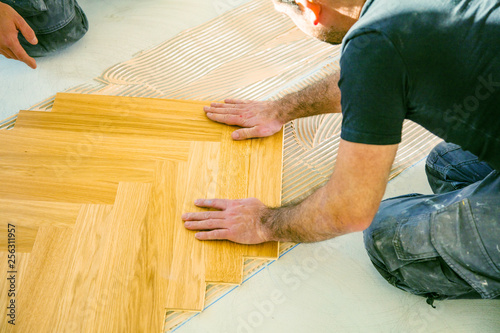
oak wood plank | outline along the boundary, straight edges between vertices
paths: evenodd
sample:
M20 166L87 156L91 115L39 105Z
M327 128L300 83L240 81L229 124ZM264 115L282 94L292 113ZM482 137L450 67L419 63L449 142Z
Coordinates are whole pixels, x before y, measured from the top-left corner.
M145 225L147 221L148 208L152 185L135 183L120 183L116 200L108 222L108 230L109 238L105 247L101 267L106 269L100 269L96 278L97 284L96 293L98 302L96 310L91 317L92 331L97 332L119 332L129 330L134 331L135 328L140 326L139 319L140 314L133 312L134 296L130 291L135 289L137 285L149 282L141 279L136 274L142 267L140 252Z
M194 239L195 232L185 229L179 214L179 218L174 225L174 236L175 242L173 250L173 256L172 269L170 273L171 281L168 286L167 295L167 306L168 310L202 311L204 306L206 284L205 280L204 247L205 243ZM204 211L193 204L195 200L201 198L211 198L215 195L218 170L220 143L198 142L193 141L187 168L180 170L177 186L177 192L183 194L182 200L181 213L187 212Z
M75 204L55 202L31 201L22 201L16 200L0 199L0 249L7 249L7 227L9 223L16 226L16 251L20 253L32 252L31 251L36 238L37 231L40 226L70 227L75 223L82 205L80 204Z
M38 232L37 237L22 284L17 301L19 308L16 327L19 332L49 332L51 328L50 323L51 319L50 312L45 312L56 308L61 296L61 291L60 284L64 282L64 276L56 275L60 270L64 269L63 260L71 245L69 241L73 233L73 228L41 227Z
M126 116L133 115L137 115L169 119L179 119L206 120L205 112L203 110L203 106L209 106L211 101L181 100L119 96L88 94L57 93L51 112L64 112L68 110L77 113L100 115L107 115L118 114Z
M252 152L250 161L248 197L256 197L269 207L277 207L281 205L282 166L283 136L283 130L272 136L256 140L252 140ZM279 242L268 242L257 246L248 247L245 256L249 257L277 259L279 254Z
M3 154L0 160L0 177L5 185L0 188L0 199L30 200L75 203L113 204L115 197L118 183L122 181L137 182L152 182L155 162L151 160L136 160L124 158L104 159L82 156L71 158L67 156L30 156L14 154Z
M237 141L232 141L230 134L236 128L227 126L224 130L221 146L221 151L219 161L219 171L217 182L217 187L216 198L231 199L243 199L247 198L249 168L250 164L251 140ZM220 240L222 241L210 241L205 243L205 259L206 281L210 283L217 283L240 284L243 278L243 255L246 251L247 245L237 244L233 242Z
M53 130L85 133L90 132L117 135L153 137L163 139L188 141L186 140L207 141L220 141L223 125L212 122L207 119L200 120L186 119L174 119L154 117L150 117L142 115L101 115L97 116L92 114L74 113L69 110L64 112L20 111L16 122L15 129L24 128L48 129Z
M122 158L126 156L132 156L136 159L145 159L181 161L187 161L191 141L174 140L150 137L137 136L133 137L96 132L73 132L31 128L27 129L19 128L11 131L0 131L0 155L16 153L32 156L64 156L69 160L75 159L79 157L90 157L108 159Z

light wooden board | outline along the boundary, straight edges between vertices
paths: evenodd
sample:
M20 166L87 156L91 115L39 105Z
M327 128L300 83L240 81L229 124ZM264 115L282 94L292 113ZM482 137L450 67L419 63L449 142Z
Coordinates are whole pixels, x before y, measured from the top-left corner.
M8 224L15 225L17 234L16 247L16 252L31 252L39 226L71 227L75 222L81 207L81 204L74 204L54 202L34 201L27 201L0 199L0 235L7 235L7 228ZM0 237L0 249L7 249L7 237Z
M194 200L200 198L220 198L239 199L254 196L271 205L278 205L280 191L282 133L271 138L235 142L229 137L234 128L209 121L201 108L210 102L199 102L59 94L53 112L22 112L14 130L0 134L0 178L4 186L0 190L1 223L15 223L18 231L18 254L29 258L17 301L24 314L18 317L21 331L67 331L98 332L121 331L162 331L165 310L203 311L207 283L241 283L243 274L242 266L245 256L275 259L277 255L277 243L248 246L224 241L200 242L194 236L195 232L184 229L181 213L205 210L194 206ZM6 236L6 228L0 227L0 236Z
M141 182L151 182L153 177L154 160L128 160L126 155L121 159L117 157L113 159L101 159L90 156L79 156L69 161L66 156L30 156L15 154L3 154L0 160L0 177L4 183L0 190L0 199L37 200L78 203L95 203L112 204L115 199L117 186L120 181Z
M213 198L241 199L247 198L248 181L251 141L247 140L243 141L233 142L223 139L221 147L221 154L218 168L226 171L219 173L217 180L218 184L216 194ZM205 247L206 281L213 283L225 283L238 284L242 282L243 274L243 255L246 250L246 246L227 241L217 241L215 242L206 242ZM231 133L235 128L231 127L226 127L223 133L224 138L230 137Z
M15 128L33 128L63 131L86 132L120 135L157 137L163 139L177 140L220 141L222 125L214 123L208 123L203 120L172 119L156 117L148 117L140 115L103 115L95 116L91 114L64 112L51 112L45 113L34 111L20 111L16 123Z
M132 156L137 159L145 159L183 161L187 161L191 141L186 141L138 136L133 137L95 132L74 132L39 129L27 129L17 128L12 131L0 131L0 140L3 144L0 148L0 155L16 153L31 156L62 156L64 163L70 163L78 161L79 157L91 156L95 158L112 159L118 156ZM64 164L59 167L64 168Z
M167 292L168 309L181 310L201 311L204 307L205 273L205 260L204 253L205 243L194 239L195 232L185 229L180 218L174 225L174 231L173 235L175 242L173 253L173 260L171 272L172 283L169 284ZM194 201L199 198L209 198L214 196L216 187L217 174L219 170L217 162L219 158L220 144L213 143L193 142L190 157L187 168L182 169L177 186L177 193L185 193L182 197L182 212L203 211L194 205Z

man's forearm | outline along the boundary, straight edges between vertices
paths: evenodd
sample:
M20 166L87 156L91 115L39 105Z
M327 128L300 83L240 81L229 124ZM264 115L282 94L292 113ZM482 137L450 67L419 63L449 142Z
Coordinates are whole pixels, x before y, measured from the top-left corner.
M298 204L276 208L270 208L265 211L261 218L261 222L270 232L270 239L277 241L308 242L315 242L324 240L339 236L349 232L338 218L340 217L328 209L329 203L325 203L328 195L326 187L322 187L315 192L310 196Z
M285 123L295 119L305 117L328 113L336 113L341 112L340 99L341 95L338 86L340 72L337 72L299 91L287 95L275 102L280 117Z

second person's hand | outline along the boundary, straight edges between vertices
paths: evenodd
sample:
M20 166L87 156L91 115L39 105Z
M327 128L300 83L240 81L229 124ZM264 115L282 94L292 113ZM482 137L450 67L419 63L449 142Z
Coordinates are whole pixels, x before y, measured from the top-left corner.
M36 68L36 60L28 55L21 45L18 39L18 32L19 30L28 42L34 45L38 43L35 33L22 17L10 6L0 2L0 54L4 55L6 58L18 60L24 62L30 67L34 69Z

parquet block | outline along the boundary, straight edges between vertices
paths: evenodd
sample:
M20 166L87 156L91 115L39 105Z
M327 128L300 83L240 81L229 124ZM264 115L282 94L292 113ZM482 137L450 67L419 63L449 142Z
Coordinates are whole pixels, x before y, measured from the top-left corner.
M176 241L173 250L173 260L171 274L171 279L167 292L167 308L171 310L181 310L202 311L204 306L204 291L206 287L205 278L205 262L204 251L205 243L194 239L195 232L185 229L179 214L174 225L174 232L173 237ZM204 211L193 204L195 200L201 198L213 198L216 192L219 167L218 163L220 151L220 143L193 142L187 168L180 170L177 186L177 193L184 193L182 200L181 212L187 212Z
M41 227L38 232L34 247L30 256L28 267L25 273L25 277L22 282L17 299L18 308L16 328L19 332L50 332L50 326L51 316L47 316L47 309L52 310L56 308L58 303L61 298L61 291L60 284L64 283L64 276L58 275L61 269L67 268L63 265L63 260L71 245L69 241L72 238L73 228Z
M16 232L17 236L16 243L16 251L20 253L31 252L39 226L72 227L75 222L81 207L81 204L72 204L55 202L29 201L0 199L0 249L7 249L7 228L8 224L12 224L16 226Z
M66 163L73 163L78 162L80 158L92 156L93 158L110 159L120 159L126 156L132 156L136 159L187 161L190 145L190 141L175 140L137 136L132 137L94 132L74 132L39 129L27 129L17 128L11 131L0 131L0 154L24 154L28 156L62 156L64 164L58 166L63 169Z
M20 111L17 118L15 128L24 128L47 129L61 131L86 132L120 135L135 136L157 137L164 139L188 141L190 140L203 141L213 141L218 142L221 138L222 125L215 123L208 123L202 120L168 119L156 117L148 117L140 115L104 115L94 116L91 114L86 114L67 112L50 112L28 111Z
M0 187L0 199L35 200L74 203L113 204L119 181L140 182L152 182L155 161L151 160L130 160L125 157L121 159L101 159L92 157L78 156L73 160L68 160L66 156L34 156L3 154L0 160L0 179L4 180L4 186Z
M282 154L274 153L282 150L283 142L283 133L281 132L272 136L252 141L249 176L253 181L249 182L248 193L248 197L257 197L266 205L272 207L278 207L281 203L281 180ZM279 254L279 244L275 241L262 244L247 248L246 256L260 258L277 259ZM267 158L260 158L260 156L267 156Z
M232 141L230 134L236 129L228 126L224 129L221 147L221 154L219 160L219 169L225 171L218 173L216 198L237 199L242 199L247 198L248 180L250 161L250 157L251 141L247 140L243 141ZM228 241L211 241L205 243L206 281L212 283L218 283L241 284L243 276L243 256L247 247L246 245L238 244Z

